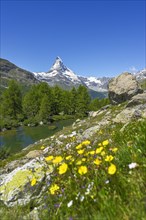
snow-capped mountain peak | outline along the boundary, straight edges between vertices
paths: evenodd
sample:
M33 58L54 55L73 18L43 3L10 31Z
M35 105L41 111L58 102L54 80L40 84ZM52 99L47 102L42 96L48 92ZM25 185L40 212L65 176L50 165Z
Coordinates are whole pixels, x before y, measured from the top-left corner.
M34 73L35 77L41 81L45 81L52 86L58 84L63 84L68 87L71 86L77 86L78 84L82 84L81 80L79 78L72 70L65 66L61 58L58 56L55 61L54 63L48 72L46 72Z
M67 69L65 65L64 66L63 62L59 56L57 56L55 61L53 65L49 71L49 72L54 70L63 71L66 69Z
M110 78L108 77L97 78L95 77L87 77L77 76L72 70L65 66L62 60L59 56L57 56L52 66L48 72L44 72L34 73L34 75L38 80L47 82L50 86L58 85L64 88L70 88L74 86L77 87L81 84L95 91L103 91L101 92L107 91L107 85Z

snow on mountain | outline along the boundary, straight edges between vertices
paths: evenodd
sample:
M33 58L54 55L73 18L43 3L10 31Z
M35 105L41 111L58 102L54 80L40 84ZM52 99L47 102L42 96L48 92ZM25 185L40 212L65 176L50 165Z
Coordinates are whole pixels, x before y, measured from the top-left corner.
M45 81L51 86L58 85L65 88L69 88L75 86L75 87L81 84L88 87L88 88L93 90L96 91L104 92L107 91L107 86L110 79L109 77L103 77L99 78L93 77L87 77L77 76L72 70L65 66L63 62L60 57L57 57L54 63L48 72L44 72L34 73L34 75L37 79L41 81Z
M102 77L98 78L94 77L80 77L80 79L84 82L87 87L95 91L98 91L103 92L107 91L107 89L108 83L111 78L109 77Z
M81 81L75 73L63 64L63 62L60 57L57 57L54 63L48 72L44 72L34 73L34 76L41 81L46 81L49 85L53 86L57 84L59 85L63 85L69 87L76 86L83 83Z
M142 70L137 72L135 75L137 80L141 82L142 81L145 79L146 79L146 68Z

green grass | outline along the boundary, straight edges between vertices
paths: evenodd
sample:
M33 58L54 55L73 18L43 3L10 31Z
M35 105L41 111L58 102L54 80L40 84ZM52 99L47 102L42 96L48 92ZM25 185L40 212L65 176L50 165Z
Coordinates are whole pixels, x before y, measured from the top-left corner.
M52 155L53 157L60 155L64 160L60 163L55 165L50 181L48 184L47 190L42 197L41 207L38 207L38 213L41 220L51 219L52 220L67 220L71 219L88 220L118 220L142 220L146 219L146 196L145 192L146 174L146 121L133 121L127 126L123 132L120 132L122 125L110 125L112 126L103 128L99 133L98 131L90 141L90 145L82 144L81 149L85 149L81 155L75 147L82 143L77 143L76 138L67 138L64 143L60 148L60 154L56 150ZM32 203L25 207L17 207L17 211L13 212L16 208L7 208L3 206L0 216L2 220L9 219L12 215L14 220L21 219L21 216L31 211L38 204ZM59 168L62 162L68 165L68 169L63 174L59 174ZM116 172L111 175L108 170L112 162L116 167ZM79 170L80 166L85 166L87 169L87 173L80 175ZM54 183L58 185L59 189L55 191L51 194L50 190ZM66 150L65 147L66 143L71 143L74 142L74 146ZM107 155L113 155L113 161L105 161ZM91 154L99 147L103 147L102 152ZM97 157L101 162L99 165L93 164ZM136 163L135 167L131 169L128 166L132 163ZM102 144L106 139L110 143L104 146ZM69 160L65 159L69 155L73 157ZM52 161L48 161L48 165L53 163ZM83 162L79 165L76 163L80 161ZM114 148L118 148L116 152L113 151ZM98 143L94 143L95 139ZM85 157L85 161L81 160Z

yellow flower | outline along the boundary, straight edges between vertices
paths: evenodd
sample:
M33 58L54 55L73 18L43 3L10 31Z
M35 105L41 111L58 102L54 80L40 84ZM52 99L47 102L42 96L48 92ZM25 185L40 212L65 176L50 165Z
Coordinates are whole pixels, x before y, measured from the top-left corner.
M98 146L102 146L102 144L100 143L98 143Z
M88 173L86 172L88 171L86 166L80 166L78 170L78 173L81 175Z
M59 173L60 175L63 174L67 171L68 167L69 166L65 163L61 164L63 165L60 165L58 169L59 169Z
M73 157L70 155L68 156L64 159L69 160Z
M84 153L84 149L76 151L79 153L77 154L83 154Z
M101 156L104 156L105 155L105 151L102 151L101 154Z
M51 189L49 189L51 194L54 195L55 194L55 190L56 192L59 188L60 187L56 184L53 185L49 188Z
M118 151L118 148L117 148L110 149L114 152Z
M59 163L64 159L60 156L56 156L53 160L54 165L55 164Z
M45 157L46 162L47 161L51 161L53 158L53 156L47 156L49 157Z
M82 161L77 161L76 165L81 165L82 163Z
M101 159L100 161L97 157L94 161L94 164L99 165L100 165L101 161Z
M103 149L103 147L98 148L96 150L96 154L101 153L101 152Z
M111 155L108 156L108 154L105 159L105 161L109 162L113 160L115 158Z
M80 144L76 146L76 149L81 149L82 148L82 144Z
M92 155L96 154L95 153L94 149L93 151L89 151L88 154Z
M88 140L83 141L81 144L84 145L89 145L91 142Z
M42 151L45 147L43 146L41 146Z
M86 162L86 158L82 158L83 163L85 160Z
M36 183L36 178L33 178L31 182L31 186L34 186Z
M107 140L103 141L102 144L103 146L107 146L109 143L109 141Z
M116 170L116 166L113 164L111 164L108 168L108 173L111 175L115 174Z

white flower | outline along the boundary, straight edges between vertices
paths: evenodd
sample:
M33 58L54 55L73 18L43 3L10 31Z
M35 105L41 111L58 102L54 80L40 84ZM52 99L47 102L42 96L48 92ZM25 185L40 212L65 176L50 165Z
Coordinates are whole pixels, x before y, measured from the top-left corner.
M133 162L127 166L129 166L129 169L133 169L138 166L138 164L134 162Z
M84 196L82 195L80 198L81 203L84 199Z
M109 182L109 180L106 180L105 183L108 184Z
M92 189L94 184L92 181L91 184L90 182L86 190L85 195L88 195Z
M69 207L71 207L73 204L73 200L72 200L66 205Z

